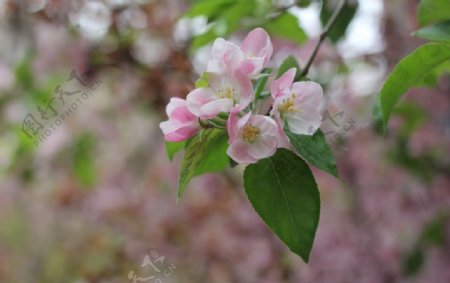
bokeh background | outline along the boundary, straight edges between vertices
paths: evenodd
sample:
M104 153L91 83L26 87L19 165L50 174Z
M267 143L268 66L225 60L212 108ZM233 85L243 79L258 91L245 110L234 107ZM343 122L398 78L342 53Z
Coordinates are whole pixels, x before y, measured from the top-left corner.
M305 264L276 238L257 215L243 192L241 167L194 179L181 202L176 204L176 184L180 155L170 163L165 155L164 143L158 124L166 118L164 108L170 97L186 97L209 57L209 42L221 34L239 42L251 28L286 12L296 16L308 39L290 40L271 30L275 47L273 66L278 66L287 55L293 54L301 64L306 61L321 30L321 1L300 1L301 7L282 8L292 5L292 1L255 0L238 2L253 6L237 18L231 17L212 33L208 33L209 24L205 17L184 17L185 13L199 1L177 0L40 0L16 1L0 0L0 282L71 282L75 283L108 282L203 282L211 283L252 282L450 282L450 78L448 74L428 83L433 87L416 88L408 92L390 123L388 136L384 137L374 130L371 117L374 98L388 73L397 62L423 42L409 35L419 26L416 20L417 0L363 0L338 28L341 32L323 45L309 76L324 85L330 117L322 124L337 160L342 181L314 170L322 197L321 217L309 264ZM40 133L29 136L22 130L25 121Z

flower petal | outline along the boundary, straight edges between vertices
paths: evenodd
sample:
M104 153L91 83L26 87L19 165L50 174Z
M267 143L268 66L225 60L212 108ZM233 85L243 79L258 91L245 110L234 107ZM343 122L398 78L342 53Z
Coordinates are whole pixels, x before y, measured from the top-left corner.
M241 111L247 107L251 102L254 98L254 95L252 83L250 79L243 73L241 71L237 70L234 75L235 83L235 85L238 90L238 93L236 98L235 96L236 101L236 105L234 109L233 108L233 112L237 112Z
M227 41L222 38L219 38L214 41L212 48L211 53L213 60L217 60L217 61L208 65L207 71L210 72L216 71L220 71L220 73L225 72L230 72L230 73L234 72L240 64L244 58L244 55L241 49L235 44L231 42Z
M246 57L259 57L263 58L263 65L267 65L273 52L273 46L269 36L265 30L261 28L256 28L249 33L244 40L242 44L242 49L246 55Z
M319 128L321 124L322 116L320 112L316 109L308 105L304 105L301 107L301 111L297 112L289 112L286 116L286 120L288 124L290 131L297 134L310 135L314 134L315 131Z
M281 96L288 95L291 90L292 85L295 77L296 72L296 68L291 68L278 78L278 79L273 81L271 85L271 93L273 98L276 98Z
M172 97L166 107L166 112L167 116L171 116L173 111L178 108L187 106L186 105L186 100L176 97Z
M227 130L229 138L229 144L233 143L237 138L238 136L238 124L239 118L236 113L230 113L227 123Z
M199 88L192 91L188 94L186 99L187 101L187 106L190 112L194 114L195 116L199 117L203 116L202 115L201 107L205 104L215 99L214 94L212 89L210 88Z
M284 131L284 126L283 128L284 122L279 118L275 118L275 120L277 124L277 144L278 148L281 148L292 149L292 145L289 140L289 139Z
M258 160L248 154L248 149L250 145L249 143L244 142L240 140L237 140L231 144L230 145L227 150L227 154L235 161L239 163L249 164L252 163L256 163Z
M261 115L257 115L253 116L250 122L251 122L253 126L257 127L260 131L262 136L263 135L269 135L276 136L277 129L277 125L275 121L271 118L267 116Z
M277 148L277 140L276 136L270 136L268 137L264 137L266 138L261 137L248 148L248 154L257 160L265 158L272 156L275 152Z
M233 101L230 99L217 99L209 102L205 104L200 108L201 112L200 118L204 118L209 119L214 117L218 115L219 113L224 112L228 112L232 109L233 105Z
M318 83L310 81L298 82L293 84L292 89L293 93L297 94L295 101L301 104L307 104L313 106L317 108L321 111L324 103L324 98L323 91L322 87Z

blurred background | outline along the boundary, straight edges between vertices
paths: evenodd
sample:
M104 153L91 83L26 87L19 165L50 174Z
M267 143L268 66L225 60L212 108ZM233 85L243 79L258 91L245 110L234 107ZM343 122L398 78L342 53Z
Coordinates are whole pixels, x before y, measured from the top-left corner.
M335 154L342 182L314 169L322 199L322 211L316 238L308 265L290 252L265 225L253 209L243 191L241 167L193 179L181 202L175 203L179 155L171 162L166 157L163 138L158 126L166 117L163 109L171 97L185 97L204 68L209 56L211 42L220 35L238 42L255 26L263 26L271 34L275 48L273 66L277 67L289 55L295 56L302 66L307 60L336 1L283 1L261 0L98 0L0 0L0 282L70 282L77 283L106 282L249 282L450 282L450 76L428 77L426 87L410 90L402 101L389 125L389 133L385 138L374 130L371 117L374 98L392 67L424 41L409 35L419 26L416 20L417 0L362 0L350 3L317 57L309 76L323 85L327 97L329 117L321 125Z

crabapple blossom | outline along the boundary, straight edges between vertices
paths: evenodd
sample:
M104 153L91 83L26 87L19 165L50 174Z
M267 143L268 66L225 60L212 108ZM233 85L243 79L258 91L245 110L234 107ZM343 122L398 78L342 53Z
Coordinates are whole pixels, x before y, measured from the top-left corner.
M211 52L212 59L209 60L206 71L215 73L220 74L231 74L235 72L238 68L244 59L244 54L240 47L233 43L222 38L219 38L214 41Z
M290 131L297 134L308 135L312 135L320 127L324 103L323 90L319 84L311 81L293 82L295 75L296 69L292 68L285 73L271 84L271 93L274 101L272 110L270 114L283 125L286 122Z
M266 67L272 55L273 51L273 46L269 36L265 30L261 28L256 28L247 35L242 44L242 50L244 53L244 61L241 63L240 68L243 72L249 74L253 76L257 75L264 67Z
M242 48L237 45L222 38L217 38L213 44L211 53L212 57L207 66L207 72L211 72L223 74L232 73L238 70L251 77L256 77L259 73L268 63L273 52L273 47L269 35L261 28L256 28L247 35L242 44Z
M249 113L240 118L236 114L232 113L229 118L227 125L227 127L229 138L229 146L227 153L232 159L239 163L255 163L260 159L266 158L272 156L275 152L277 148L277 143L278 139L277 134L277 124L272 118L262 115L253 115Z
M218 114L222 112L237 112L242 110L248 106L253 99L254 95L252 88L252 84L249 78L241 72L237 71L232 76L228 75L212 73L207 73L208 81L208 87L197 88L188 94L187 99L187 106L192 113L198 117L204 119L214 118Z
M190 112L186 104L186 100L179 98L172 98L166 108L166 112L168 116L168 120L160 123L160 127L163 132L166 141L175 142L179 142L187 139L193 136L197 133L200 128L200 125L197 117Z

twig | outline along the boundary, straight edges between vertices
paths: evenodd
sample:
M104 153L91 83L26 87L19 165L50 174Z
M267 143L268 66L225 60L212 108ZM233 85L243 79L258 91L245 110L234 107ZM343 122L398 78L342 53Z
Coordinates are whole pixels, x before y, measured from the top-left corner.
M338 6L334 11L321 34L319 40L316 45L303 70L300 76L300 78L305 77L308 73L311 66L319 50L321 45L323 42L327 37L329 32L333 26L336 22L344 7L347 2L347 0L341 0L341 1Z

